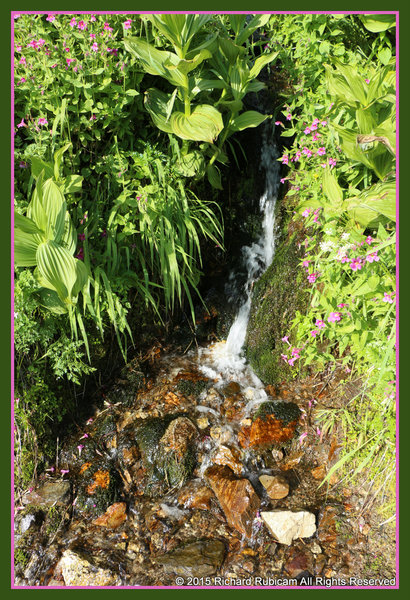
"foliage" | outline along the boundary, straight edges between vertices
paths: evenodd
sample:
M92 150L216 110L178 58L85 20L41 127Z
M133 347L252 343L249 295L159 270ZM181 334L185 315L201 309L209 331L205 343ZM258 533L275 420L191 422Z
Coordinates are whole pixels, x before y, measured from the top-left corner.
M290 169L281 182L291 182L286 196L298 200L293 221L303 220L307 234L302 246L304 253L300 265L311 288L309 306L305 314L298 313L282 342L282 358L296 373L298 363L323 369L333 364L361 382L361 392L342 408L322 411L318 416L324 430L329 431L338 422L346 431L346 451L332 471L342 467L354 478L366 468L379 483L389 481L394 465L395 407L395 242L395 71L394 46L385 32L391 24L389 19L380 29L365 18L339 15L327 17L307 15L301 19L287 17L289 27L285 30L283 21L274 41L281 46L279 57L288 66L295 88L283 93L286 103L282 112L291 126L283 131L283 136L293 138L293 142L280 160ZM346 42L345 31L356 31L356 39L361 39L360 48ZM367 34L359 20L371 31L384 31L379 35ZM285 43L293 35L293 47L290 51ZM314 61L321 55L321 67ZM306 63L315 64L315 69L309 69Z

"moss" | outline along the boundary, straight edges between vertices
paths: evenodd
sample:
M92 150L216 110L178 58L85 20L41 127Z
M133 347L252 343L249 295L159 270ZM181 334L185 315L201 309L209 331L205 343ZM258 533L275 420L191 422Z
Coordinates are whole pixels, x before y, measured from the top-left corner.
M54 533L58 530L64 519L66 508L59 507L55 506L51 506L46 516L46 520L45 529L47 535L50 535Z
M14 559L15 565L20 565L24 568L28 563L30 558L30 553L27 551L22 550L21 548L17 548L14 553Z
M292 422L299 419L301 412L298 406L292 402L272 401L261 403L252 420L260 419L265 420L270 415L274 415L275 418L281 421L283 425L287 425Z
M281 359L281 355L284 351L284 343L280 340L285 334L289 335L291 323L297 310L303 312L306 308L308 300L304 273L299 264L302 253L298 248L297 235L293 234L289 240L283 240L278 247L271 265L255 285L245 349L247 357L253 369L265 384L273 384L279 381L289 380L292 376L292 371L286 363Z
M196 381L185 379L181 379L177 384L177 390L186 396L187 395L191 395L196 398L206 389L210 382L204 380L200 380Z
M159 441L163 438L169 424L177 417L182 415L168 415L162 418L154 418L145 420L142 424L138 425L136 431L136 437L142 456L147 475L145 490L145 494L149 496L160 495L175 487L182 485L190 476L196 464L196 459L195 450L192 444L189 444L182 457L178 455L177 451L166 449L166 451Z

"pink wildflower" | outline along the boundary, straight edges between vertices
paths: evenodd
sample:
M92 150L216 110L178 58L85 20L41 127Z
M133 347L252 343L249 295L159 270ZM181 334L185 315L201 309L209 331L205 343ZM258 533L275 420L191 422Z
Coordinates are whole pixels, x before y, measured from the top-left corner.
M307 268L309 266L310 260L305 260L302 262L302 266L305 268Z
M25 121L24 123L24 118L22 118L21 122L17 124L17 128L23 127L26 126Z
M319 333L319 330L315 330L317 329L313 330L310 333L311 336L315 338L318 333Z
M283 354L281 354L282 361L283 360L286 362L288 362L288 358L287 355Z
M306 432L304 432L304 434L303 432L299 438L299 444L302 445L304 439L307 437L308 433Z
M53 22L55 20L55 16L52 14L48 14L47 19L46 17L46 21Z
M337 163L336 159L330 158L329 158L328 162L330 167L333 168L335 165L336 167L336 161Z
M292 118L291 112L290 114L289 112L286 116L286 120L291 120Z
M71 28L75 27L76 23L77 25L76 19L77 18L73 17L70 22L69 24Z
M110 23L106 22L105 21L103 29L107 31L112 32L113 30L109 25L109 24Z
M76 59L68 58L66 60L68 66L70 66L71 63L76 61L74 60Z
M48 124L48 121L44 118L39 118L38 121L38 125L44 125Z
M377 255L377 251L372 253L371 253L366 256L366 261L370 263L374 262L378 262L380 259L381 258Z
M294 363L296 359L297 358L299 357L295 357L293 358L292 358L288 360L288 364L291 366L294 366Z
M78 29L83 30L87 29L87 23L84 21L82 20L78 22Z
M320 319L316 319L315 325L320 329L326 328L325 327L326 325L324 321Z
M307 280L308 278L309 283L314 283L318 277L318 273L312 272L314 273L309 274Z
M392 293L388 293L384 292L383 302L392 303L393 303Z
M348 304L344 303L341 303L336 306L339 308L349 307L348 306Z
M322 155L326 154L326 150L325 147L321 147L317 150L317 154L320 155Z
M302 214L303 217L306 218L308 217L311 211L311 209L307 208Z
M371 245L374 240L373 239L371 236L367 236L366 240L364 241L369 245Z
M67 469L60 469L60 473L63 475L69 473L69 470Z
M282 160L283 164L288 164L289 160L289 159L288 155L284 154L282 157Z
M349 266L354 271L361 270L363 265L363 262L361 258L360 257L355 257Z
M306 129L305 127L304 134L305 134L307 135L311 133L311 130L308 126Z
M24 65L28 64L26 63L26 59L23 55L19 61L20 64L24 64Z
M123 24L124 28L125 29L130 29L131 27L131 23L132 23L131 19L126 20Z
M91 49L93 52L97 52L98 50L98 44L95 42L91 47Z
M325 119L323 122L322 120L320 124L323 126L326 126L327 125L327 121Z
M280 125L278 126L284 127L284 124L280 121L275 121L275 125Z
M89 36L91 39L95 39L96 38L96 34L92 33L90 33Z
M281 338L281 341L286 342L288 342L289 336L283 336L285 337Z
M337 322L341 320L341 313L339 312L332 312L329 314L328 321L329 322Z
M84 233L80 233L79 235L78 233L78 237L80 241L84 241L86 236L85 235Z

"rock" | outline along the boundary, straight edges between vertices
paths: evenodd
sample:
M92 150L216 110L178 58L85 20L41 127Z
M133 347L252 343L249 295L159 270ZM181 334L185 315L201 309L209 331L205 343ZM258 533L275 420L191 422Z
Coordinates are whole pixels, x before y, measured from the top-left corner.
M92 463L88 461L81 466L78 477L78 491L75 503L75 508L95 515L101 515L108 507L116 502L120 494L119 488L120 484L120 478L117 472L109 461L101 460Z
M100 586L119 585L119 578L110 571L111 570L96 567L89 559L86 555L69 550L65 550L59 562L59 566L61 569L64 580L66 586Z
M258 479L262 484L266 490L269 497L274 500L278 500L283 498L287 496L289 492L289 484L286 479L282 476L273 476L263 475Z
M116 503L110 506L104 514L97 518L94 522L95 525L102 526L109 528L116 528L123 524L127 518L126 511L126 506L125 502L119 502L121 503Z
M295 430L301 413L299 407L295 404L291 402L275 401L269 401L261 404L254 417L250 428L244 428L239 433L238 439L242 447L259 448L265 448L277 444L284 443L292 439L295 434Z
M188 577L201 577L214 575L221 565L223 561L225 553L225 547L222 541L209 539L197 541L176 549L169 553L159 557L155 557L154 562L164 567L165 572L178 574Z
M171 422L159 442L163 449L166 453L173 452L178 459L182 459L188 451L188 448L197 435L197 429L190 419L183 417L178 417Z
M260 506L260 500L248 479L238 479L230 468L226 466L213 465L206 470L204 476L215 493L224 513L229 525L248 537L251 537L253 521Z
M227 442L232 438L232 434L230 430L228 429L224 429L221 427L217 425L214 426L210 428L210 437L213 439L218 441L223 444Z
M197 422L198 428L202 430L207 428L209 425L209 421L207 417L202 417L198 418L196 422Z
M294 452L290 454L287 458L279 467L281 470L286 471L290 470L296 467L304 456L304 452L302 451L298 451L300 452Z
M150 496L156 496L164 494L168 489L181 486L191 475L196 464L195 439L197 435L197 429L189 418L179 415L167 415L163 417L146 419L136 424L135 434L142 457L143 464L146 473L144 493Z
M241 389L240 384L236 382L233 381L228 384L222 388L222 394L226 397L227 397L240 393Z
M203 510L211 510L211 501L215 496L212 490L210 490L207 486L195 483L196 482L191 482L182 489L178 497L178 503L185 508L191 508Z
M322 553L322 549L318 543L316 542L312 542L314 543L310 546L310 550L313 554L317 555Z
M231 468L234 473L239 476L243 473L243 467L242 463L240 459L240 452L234 448L222 445L218 449L217 453L212 459L215 464L221 465L225 465Z
M41 505L47 507L49 507L55 504L64 504L68 502L70 494L70 485L69 481L49 481L42 484L37 488L24 497L24 501L26 504Z
M293 540L312 536L316 532L315 515L306 511L291 512L293 511L270 511L268 512L261 512L261 516L270 531L279 543L290 545Z
M327 545L333 546L337 545L339 536L338 531L340 528L338 524L341 520L343 510L342 507L331 505L326 505L320 510L318 520L318 537L319 541Z
M310 471L314 479L321 480L326 476L326 467L325 465L321 465L315 468Z
M295 551L289 558L285 565L285 568L290 577L296 577L306 571L313 570L313 562L312 557L308 557L308 555L303 552Z

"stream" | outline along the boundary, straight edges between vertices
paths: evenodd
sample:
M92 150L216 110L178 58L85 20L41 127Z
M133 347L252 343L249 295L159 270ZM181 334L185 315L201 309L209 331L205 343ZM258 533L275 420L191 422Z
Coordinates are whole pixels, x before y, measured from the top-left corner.
M279 154L265 126L262 133L261 165L265 175L265 190L259 202L262 227L259 239L242 249L242 261L247 274L245 285L237 286L233 272L226 287L229 301L238 303L238 312L226 339L179 354L160 352L154 358L153 374L145 378L136 362L128 364L124 378L115 384L104 405L65 443L55 463L24 496L15 517L16 586L116 586L327 585L325 581L366 575L377 567L369 567L369 556L378 551L369 546L364 493L344 487L334 476L320 486L339 453L337 436L324 436L315 422L315 412L323 406L338 384L337 378L327 383L317 374L301 381L265 386L248 365L243 354L254 283L272 262L275 251L275 208L279 183Z

